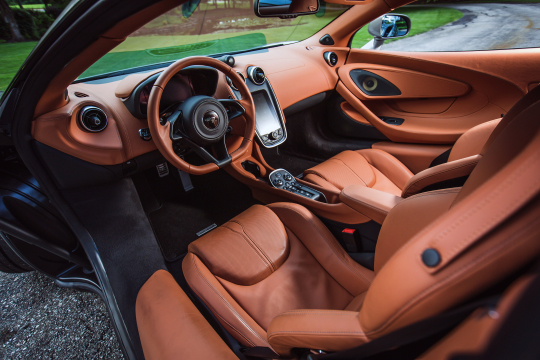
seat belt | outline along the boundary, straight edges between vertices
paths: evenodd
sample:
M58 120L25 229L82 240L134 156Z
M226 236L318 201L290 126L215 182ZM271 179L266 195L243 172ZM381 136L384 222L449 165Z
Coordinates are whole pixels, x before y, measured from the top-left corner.
M498 295L481 299L461 306L453 310L424 320L403 328L363 345L351 349L329 354L311 354L307 355L306 360L354 360L367 359L373 356L407 345L412 344L438 334L446 333L464 320L475 310L482 307L491 308L495 307L500 296Z

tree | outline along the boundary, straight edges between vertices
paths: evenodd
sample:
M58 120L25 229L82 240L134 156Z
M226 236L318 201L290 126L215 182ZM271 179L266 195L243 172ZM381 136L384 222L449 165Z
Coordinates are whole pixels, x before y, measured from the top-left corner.
M8 26L10 30L11 36L11 42L21 42L25 40L20 31L12 10L6 1L7 0L0 0L0 12L5 22Z

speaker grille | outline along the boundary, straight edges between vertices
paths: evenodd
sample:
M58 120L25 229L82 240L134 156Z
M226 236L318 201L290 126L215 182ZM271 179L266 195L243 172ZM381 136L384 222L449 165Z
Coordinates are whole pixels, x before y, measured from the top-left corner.
M108 118L103 110L94 106L87 106L80 110L79 115L79 121L81 126L86 130L90 132L98 132L103 131L106 127L108 122Z

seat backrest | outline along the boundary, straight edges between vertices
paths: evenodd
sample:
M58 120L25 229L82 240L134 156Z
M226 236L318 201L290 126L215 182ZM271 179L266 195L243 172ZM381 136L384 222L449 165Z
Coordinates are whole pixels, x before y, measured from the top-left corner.
M540 254L540 138L540 102L532 104L509 121L495 139L462 188L437 191L433 194L423 193L404 200L391 210L381 230L376 251L375 278L368 291L359 314L359 319L363 330L371 337L377 337L451 308L481 292L525 265ZM422 221L418 219L425 213L431 214Z

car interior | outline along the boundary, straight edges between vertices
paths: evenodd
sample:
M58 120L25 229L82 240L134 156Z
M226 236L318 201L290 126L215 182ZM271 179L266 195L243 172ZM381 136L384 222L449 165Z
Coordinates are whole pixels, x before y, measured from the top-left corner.
M193 56L107 77L77 79L85 70L150 20L184 3L179 0L87 4L87 8L70 9L80 19L61 30L66 34L42 52L22 86L7 94L3 101L1 162L0 253L10 270L37 270L50 276L60 286L95 292L105 300L126 359L465 359L532 358L534 346L526 340L538 334L538 271L540 224L540 74L538 49L455 52L395 52L351 48L351 38L361 27L408 2L401 0L334 0L326 2L352 6L318 32L303 41L216 57ZM314 12L314 1L294 2L298 12ZM13 122L5 126L8 113Z

